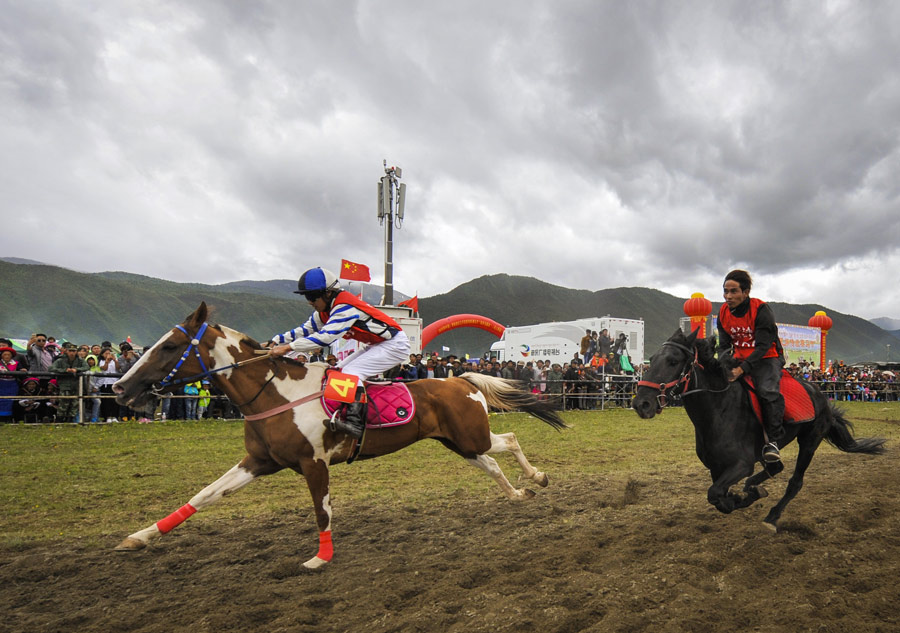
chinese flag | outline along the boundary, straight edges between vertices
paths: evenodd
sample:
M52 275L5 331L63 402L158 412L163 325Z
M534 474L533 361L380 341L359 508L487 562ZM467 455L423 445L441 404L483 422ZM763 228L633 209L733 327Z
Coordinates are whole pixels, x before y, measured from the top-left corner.
M357 281L368 282L370 281L370 275L369 268L364 265L352 262L342 258L341 271L339 277L342 279Z
M411 308L414 312L418 313L418 299L417 294L416 296L408 300L399 303L398 306L406 306Z

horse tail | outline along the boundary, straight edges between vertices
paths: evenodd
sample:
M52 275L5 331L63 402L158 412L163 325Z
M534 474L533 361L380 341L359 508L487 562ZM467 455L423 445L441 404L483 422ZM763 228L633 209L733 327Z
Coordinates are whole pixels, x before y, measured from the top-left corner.
M523 411L543 421L558 430L569 427L559 416L548 401L538 399L536 395L521 388L521 382L471 372L467 372L458 377L468 382L483 394L489 407L503 411L509 411L518 410Z
M886 451L884 444L886 440L882 438L868 438L856 439L852 435L853 425L845 416L844 411L830 402L827 413L829 418L830 426L825 436L826 440L841 451L852 453L882 454Z

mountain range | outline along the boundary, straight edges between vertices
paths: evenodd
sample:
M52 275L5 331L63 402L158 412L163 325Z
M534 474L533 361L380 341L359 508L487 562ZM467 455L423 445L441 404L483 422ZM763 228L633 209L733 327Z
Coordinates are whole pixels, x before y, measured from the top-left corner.
M296 280L240 281L217 285L172 282L125 272L82 273L37 262L0 258L0 335L22 339L37 331L77 342L92 343L107 340L117 343L129 336L138 346L151 344L204 301L213 309L211 318L263 341L304 321L311 314L308 304L295 294ZM419 311L425 325L452 314L477 313L509 326L607 316L645 320L645 353L652 354L679 325L685 300L651 288L619 288L596 291L569 289L526 277L497 274L476 278L444 294L419 298ZM900 357L899 337L864 319L812 304L802 305L771 302L778 322L805 325L816 310L825 310L835 323L828 335L828 357L853 362L886 360L887 356ZM451 354L481 356L497 338L479 329L461 328L445 333L428 345L428 351L449 348ZM371 303L379 303L382 287L353 282L352 290ZM409 298L395 290L395 302ZM721 304L714 302L714 313Z
M675 331L684 315L683 309L686 299L648 288L619 288L594 291L568 289L530 278L501 274L481 277L461 285L448 293L419 300L420 312L426 324L455 313L474 313L489 317L507 326L522 325L609 315L620 318L643 319L645 326L645 352L649 357ZM827 337L827 356L847 362L884 361L890 353L894 360L900 358L898 337L860 317L840 313L818 304L793 304L770 302L779 323L806 325L816 311L823 310L834 320ZM481 330L457 329L443 335L435 342L452 349L487 349L496 338ZM713 301L713 314L717 313L722 302Z

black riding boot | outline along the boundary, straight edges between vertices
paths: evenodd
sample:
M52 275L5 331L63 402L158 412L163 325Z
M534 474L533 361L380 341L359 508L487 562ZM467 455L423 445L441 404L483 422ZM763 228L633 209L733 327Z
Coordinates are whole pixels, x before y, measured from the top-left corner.
M785 402L780 390L780 382L783 363L781 358L760 359L758 368L751 369L751 373L761 405L766 433L769 443L764 446L762 456L764 462L771 463L780 462L779 448L784 438L783 421L785 410Z
M762 454L763 460L768 463L781 462L779 448L784 437L783 421L780 419L773 423L772 420L767 421L766 428L766 432L769 443L764 446Z
M343 420L338 416L335 420L335 424L336 430L346 433L357 439L362 437L363 432L365 428L366 410L365 390L363 386L359 385L356 392L354 402L347 404Z

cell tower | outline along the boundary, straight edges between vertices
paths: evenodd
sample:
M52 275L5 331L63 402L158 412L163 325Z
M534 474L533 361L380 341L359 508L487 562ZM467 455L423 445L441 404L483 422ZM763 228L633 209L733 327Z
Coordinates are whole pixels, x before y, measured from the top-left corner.
M395 223L397 230L401 228L404 216L404 209L406 193L406 185L398 182L402 175L401 167L387 166L386 159L383 161L385 174L379 181L377 186L378 196L378 215L379 223L385 225L385 275L383 304L387 306L393 306L393 268L392 253L393 231Z

